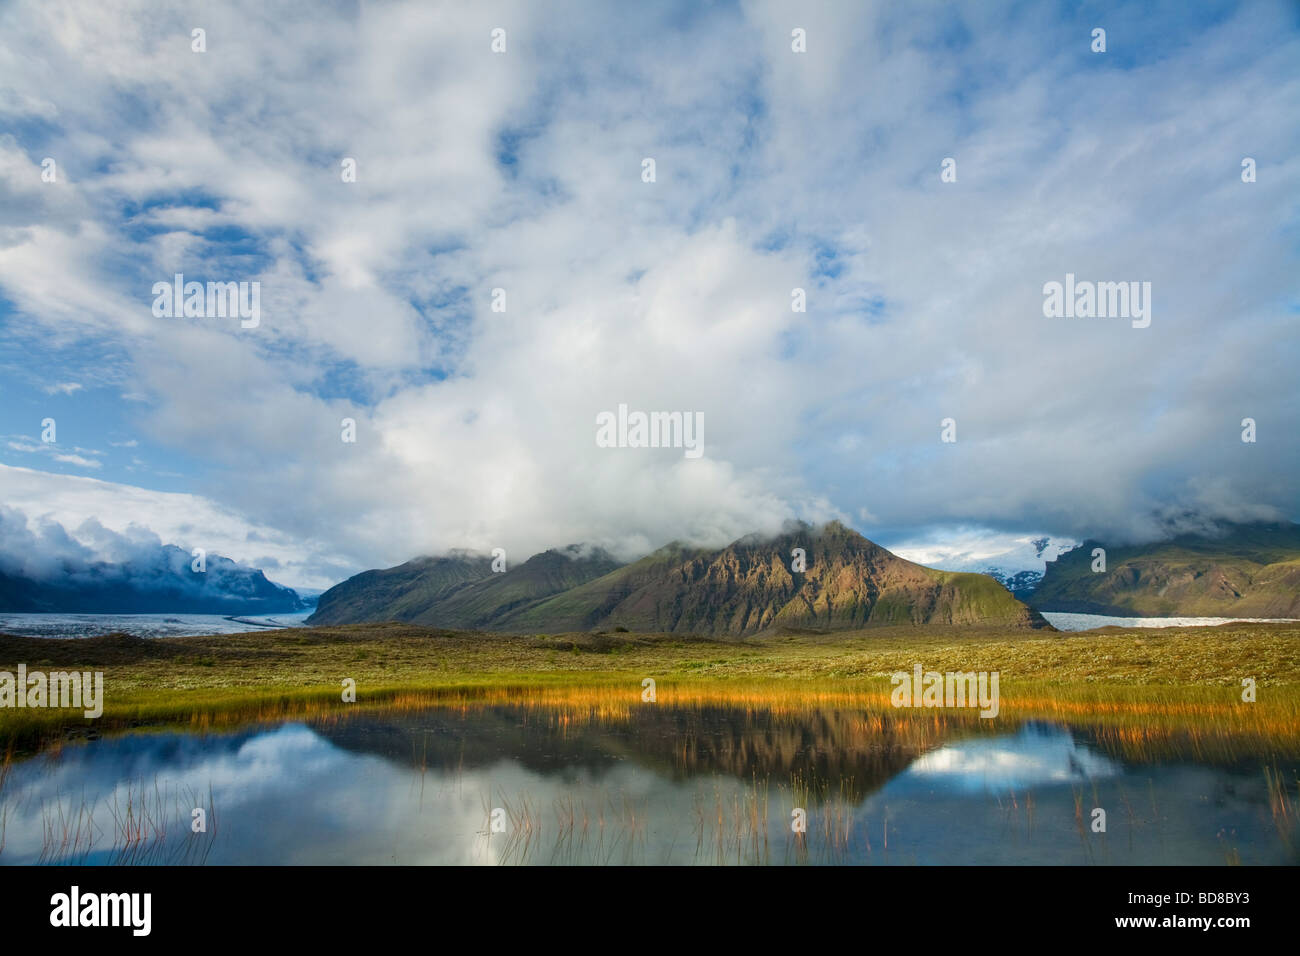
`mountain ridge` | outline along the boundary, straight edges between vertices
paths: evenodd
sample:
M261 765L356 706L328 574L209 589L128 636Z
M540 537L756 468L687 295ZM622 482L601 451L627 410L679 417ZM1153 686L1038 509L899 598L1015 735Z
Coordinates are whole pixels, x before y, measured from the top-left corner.
M0 611L23 613L199 613L251 615L297 611L310 606L292 589L271 582L260 569L245 567L217 554L206 555L204 572L192 571L190 553L173 545L165 545L148 558L117 563L98 561L72 566L66 562L50 574L39 576L0 564Z
M1093 539L1047 563L1043 579L1028 600L1038 610L1130 616L1194 616L1272 618L1300 618L1300 525L1286 521L1223 525L1214 533L1189 533L1151 544L1109 547ZM1093 549L1102 547L1106 554L1106 572L1092 572Z
M775 536L747 535L718 550L673 542L629 564L619 564L599 549L585 558L574 553L577 546L536 555L514 569L460 585L421 606L417 613L400 594L396 600L369 599L340 602L335 590L367 591L368 575L388 575L411 567L415 561L384 571L367 571L325 592L309 624L342 623L395 619L443 626L514 632L569 631L619 627L639 631L748 636L785 627L836 630L891 624L990 624L1030 628L1050 627L1039 615L987 575L938 571L904 560L836 521L819 527L794 522ZM806 566L796 571L795 552L802 547Z

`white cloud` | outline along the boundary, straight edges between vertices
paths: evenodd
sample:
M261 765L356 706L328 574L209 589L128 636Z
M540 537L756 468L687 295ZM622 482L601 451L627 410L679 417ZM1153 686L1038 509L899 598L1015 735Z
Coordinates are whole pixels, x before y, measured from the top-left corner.
M336 582L341 568L330 563L330 550L324 543L291 537L275 529L256 524L201 496L156 491L84 477L59 475L0 464L0 500L32 522L47 519L59 523L75 537L83 524L95 521L112 532L129 535L145 531L157 536L165 544L174 544L186 549L198 547L256 567L255 558L271 555L282 566L272 579L289 586L324 587ZM95 542L88 537L80 543L93 549Z
M983 572L990 568L1013 572L1029 569L1042 571L1046 563L1079 544L1076 539L1007 533L985 528L972 528L957 526L943 526L918 535L906 536L890 543L890 550L902 557L917 563L946 570Z
M102 456L104 452L74 446L71 452L61 450L62 446L51 443L38 443L20 438L16 440L10 439L5 442L6 447L14 451L26 454L46 455L56 461L80 467L96 469L101 468L103 463L95 458L88 458L87 455Z
M747 5L681 10L390 3L337 14L236 3L207 14L209 53L191 54L184 6L79 4L65 12L27 1L0 10L2 117L42 116L59 127L63 183L41 186L36 143L0 139L0 284L32 348L72 342L124 351L119 383L132 433L179 456L216 520L277 530L289 564L316 569L384 564L451 547L505 547L516 554L582 539L629 554L675 537L718 542L783 520L853 515L914 540L936 525L1024 530L915 550L944 561L997 557L1040 528L1057 536L1152 534L1169 513L1291 514L1300 495L1293 379L1296 251L1278 233L1295 226L1300 169L1294 125L1280 121L1300 111L1299 40L1284 6L1263 4L1121 67L1068 53L1078 24L988 4L951 10L945 20L892 4ZM1065 274L1153 282L1155 306L1150 330L1042 318L1041 285ZM148 288L175 273L262 282L263 324L152 318ZM594 416L623 402L634 408L704 412L706 458L594 446ZM1132 7L1119 23L1150 38L1168 33L1163 15ZM1262 422L1257 446L1236 441L1236 423L1249 414ZM1238 181L1240 155L1260 156L1259 183ZM506 23L511 52L492 55L487 31ZM808 29L808 54L790 53L789 28ZM939 183L943 157L958 159L958 183ZM958 443L939 443L939 421L957 419ZM357 419L357 444L338 440L342 417ZM809 312L790 312L792 287L807 289ZM340 181L341 158L357 158L358 182ZM657 159L658 182L639 180L644 156ZM508 312L489 310L494 287L507 289Z
M55 453L52 457L57 461L82 467L93 468L97 469L102 467L102 463L98 460L85 458L84 456L73 454L65 454Z

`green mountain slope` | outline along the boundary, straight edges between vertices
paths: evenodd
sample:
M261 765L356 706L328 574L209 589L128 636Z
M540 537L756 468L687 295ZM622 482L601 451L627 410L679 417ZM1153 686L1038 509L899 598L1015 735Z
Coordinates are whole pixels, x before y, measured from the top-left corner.
M585 630L603 622L632 595L641 593L653 584L671 578L683 562L706 552L672 543L637 561L508 616L502 623L508 629L516 631L564 631Z
M620 564L602 549L594 549L588 554L576 545L560 550L553 549L532 557L520 565L457 590L409 620L419 623L443 627L492 629L500 627L511 614L519 613L543 599L599 578L618 568Z
M307 620L308 624L327 625L395 620L412 621L459 588L488 577L491 573L491 558L466 552L453 552L445 557L420 557L396 567L362 572L323 592L318 601L317 609Z
M1300 525L1288 523L1227 526L1220 535L1186 535L1156 544L1112 548L1092 540L1048 563L1041 583L1029 600L1039 610L1143 616L1184 616L1300 618ZM1105 547L1107 570L1099 573L1091 571L1093 548Z

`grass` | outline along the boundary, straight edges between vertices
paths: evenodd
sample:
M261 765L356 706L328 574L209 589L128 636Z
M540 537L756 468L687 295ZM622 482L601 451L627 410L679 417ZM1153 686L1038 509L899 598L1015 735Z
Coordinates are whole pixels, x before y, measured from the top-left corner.
M642 678L655 678L660 702L687 705L714 703L765 709L828 707L888 708L889 674L921 663L927 670L1000 671L1002 707L1000 720L980 722L971 712L946 713L942 719L995 726L1003 719L1041 718L1096 725L1120 747L1217 746L1226 738L1260 738L1287 753L1300 747L1300 625L1236 624L1213 628L1118 629L1065 633L962 627L896 627L837 633L789 633L739 640L628 633L506 635L381 624L261 631L246 634L144 640L124 635L72 640L0 636L0 671L77 669L104 671L105 713L94 722L71 710L0 708L0 750L29 751L62 739L129 728L186 726L203 729L300 716L478 701L540 701L557 706L627 708L639 704ZM1258 703L1241 703L1241 680L1256 679ZM357 682L357 703L340 699L345 677Z

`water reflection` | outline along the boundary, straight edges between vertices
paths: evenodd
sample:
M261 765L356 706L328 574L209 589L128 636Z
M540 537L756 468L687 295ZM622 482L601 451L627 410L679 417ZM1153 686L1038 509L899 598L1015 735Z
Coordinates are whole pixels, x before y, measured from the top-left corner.
M132 734L70 746L12 765L0 789L0 862L345 864L508 863L1295 863L1295 766L1263 755L1226 764L1136 761L1108 750L1103 736L1051 724L946 726L930 719L837 708L775 713L755 708L646 706L618 719L574 709L503 705L445 708L288 723L230 734ZM1107 809L1107 832L1091 832L1092 808ZM791 832L794 809L807 811L807 833ZM207 832L192 833L193 808L205 810ZM492 810L500 808L505 832L492 833Z
M1061 729L1045 724L1027 724L1017 735L986 740L966 741L942 747L920 757L909 768L903 779L919 787L939 786L944 789L966 793L1016 791L1040 786L1114 777L1125 773L1120 763L1095 752Z

